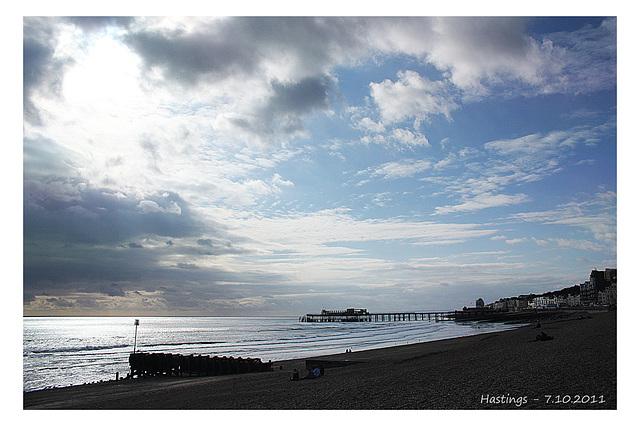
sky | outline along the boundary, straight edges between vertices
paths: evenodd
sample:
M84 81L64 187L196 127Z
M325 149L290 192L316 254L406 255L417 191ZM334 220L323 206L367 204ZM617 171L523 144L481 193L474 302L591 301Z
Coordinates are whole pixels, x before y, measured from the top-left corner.
M591 269L617 268L617 18L439 17L251 17L243 18L197 17L73 18L28 16L23 18L23 314L28 315L299 315L327 310L361 306L372 312L450 310L507 297L556 290L588 280Z

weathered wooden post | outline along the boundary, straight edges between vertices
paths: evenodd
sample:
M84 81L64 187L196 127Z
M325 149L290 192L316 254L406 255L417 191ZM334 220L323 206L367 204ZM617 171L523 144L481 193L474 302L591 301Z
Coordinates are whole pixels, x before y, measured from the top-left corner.
M139 323L139 319L135 319L134 322L135 328L134 345L133 351L134 353L136 352L137 334L137 330Z

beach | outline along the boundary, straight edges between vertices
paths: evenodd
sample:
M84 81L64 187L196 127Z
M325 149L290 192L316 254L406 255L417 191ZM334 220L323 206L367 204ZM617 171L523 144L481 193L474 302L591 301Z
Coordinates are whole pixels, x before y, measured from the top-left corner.
M525 325L518 329L388 348L353 352L313 358L309 365L325 363L324 375L315 379L290 380L291 372L296 369L305 376L307 360L301 359L275 362L271 372L205 377L155 377L115 381L23 393L23 409L218 409L269 410L310 409L320 410L359 409L617 409L616 311L598 313L576 312L566 318ZM553 340L537 341L535 337L543 331Z

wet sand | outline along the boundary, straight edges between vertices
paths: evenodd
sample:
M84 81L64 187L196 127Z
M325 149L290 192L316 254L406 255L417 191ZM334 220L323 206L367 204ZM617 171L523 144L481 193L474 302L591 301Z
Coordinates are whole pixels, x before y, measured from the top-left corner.
M315 358L343 365L324 369L324 375L317 379L289 381L293 368L306 373L305 359L275 362L273 372L211 377L160 377L125 380L24 393L23 409L232 409L255 410L320 409L324 410L353 409L617 409L616 311L589 314L592 318L579 319L579 312L566 319L541 322L541 329L530 324L514 330ZM555 338L547 341L534 341L541 331Z

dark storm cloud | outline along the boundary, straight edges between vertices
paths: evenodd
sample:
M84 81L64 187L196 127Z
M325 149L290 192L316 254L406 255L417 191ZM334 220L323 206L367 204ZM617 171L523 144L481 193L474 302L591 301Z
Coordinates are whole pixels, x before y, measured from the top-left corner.
M249 292L244 286L280 281L284 278L267 273L232 272L210 266L204 267L198 265L198 257L246 252L241 245L244 240L235 237L222 226L211 222L204 226L178 194L168 192L140 197L109 189L92 187L87 181L69 178L47 178L28 175L24 182L24 205L23 290L25 306L35 304L36 295L55 290L55 298L45 302L56 308L91 307L96 294L117 298L140 297L141 292L151 292L162 299L168 309L191 308L213 297L238 297ZM190 261L167 261L167 256L177 256Z
M233 73L251 73L256 65L254 57L257 53L254 46L238 44L236 39L225 38L206 33L182 35L180 31L173 31L168 33L142 32L126 38L129 45L144 58L147 67L159 66L163 68L167 78L181 79L180 83L188 83L192 84L200 80L203 76L208 75L216 79L223 78Z
M157 278L154 267L157 263L157 254L151 253L147 250L135 250L118 247L96 247L92 245L80 244L65 247L46 241L39 241L35 243L25 241L24 254L24 270L23 275L25 291L38 292L53 288L66 291L81 290L87 292L102 292L104 284L116 282L123 283L139 282L149 276Z
M177 266L178 268L185 269L199 269L198 265L190 263L178 263Z
M235 246L229 239L200 238L196 240L197 245L207 248L205 249L199 249L194 252L200 255L213 256L225 254L247 254L249 251ZM187 253L195 253L191 250L188 250Z
M187 203L174 193L157 194L143 199L125 195L115 190L95 188L80 180L61 178L50 179L29 179L24 181L24 218L25 242L42 240L55 241L62 243L127 244L139 236L147 234L177 238L192 235L197 235L199 224L191 212Z
M45 300L56 307L60 307L64 308L73 307L73 302L67 300L63 298L49 298Z
M363 52L363 43L357 29L361 23L357 20L302 18L233 18L210 22L189 32L182 29L167 31L159 30L132 32L123 39L143 60L149 70L162 70L166 84L192 87L201 83L216 83L227 79L258 78L266 89L264 98L247 109L245 113L228 117L227 122L242 134L265 141L271 141L280 134L290 137L305 133L304 118L316 110L329 111L331 94L338 92L335 82L327 76L330 68L351 55L357 56ZM281 80L272 80L274 66L279 69L284 66L291 74ZM144 147L151 159L151 165L155 164L153 147L146 143Z
M30 123L39 124L42 119L41 113L32 99L36 92L41 92L48 96L59 96L62 83L61 79L64 69L74 61L70 58L54 58L56 33L57 19L28 17L23 19L23 109L24 119Z
M306 77L300 81L283 83L277 82L271 82L272 94L265 100L265 104L255 108L248 116L230 118L229 123L235 128L243 132L268 141L271 136L278 134L293 136L297 133L301 133L305 131L304 120L313 111L329 111L331 95L338 93L335 83L329 78L325 76Z
M199 239L196 241L198 245L213 247L213 240L209 239Z
M159 293L166 300L169 307L185 306L184 301L197 295L201 295L203 301L216 297L240 297L255 291L275 291L269 283L287 281L284 277L266 272L254 273L232 272L213 267L200 267L195 263L182 262L175 265L164 265L167 255L172 255L176 247L159 246L155 248L135 249L119 246L97 246L90 244L76 244L64 246L44 241L36 243L25 242L24 255L23 290L25 304L31 304L35 299L35 295L53 291L57 296L84 294L100 294L112 297L135 297L147 292Z
M287 61L304 75L321 74L339 58L351 54L357 54L363 43L360 37L360 22L354 19L278 18L255 17L251 18L229 18L207 23L189 32L179 29L170 31L144 30L132 33L125 38L130 47L142 57L148 67L161 67L167 78L190 84L206 79L218 80L233 75L263 75L270 62Z
M115 283L110 284L112 285L106 286L101 286L99 291L103 294L113 297L124 297L125 293L119 285Z
M272 86L274 90L274 94L269 105L280 113L285 114L293 112L307 113L315 109L325 109L329 107L329 97L332 87L332 83L327 77L309 77L295 83L290 83L286 84L274 82Z

